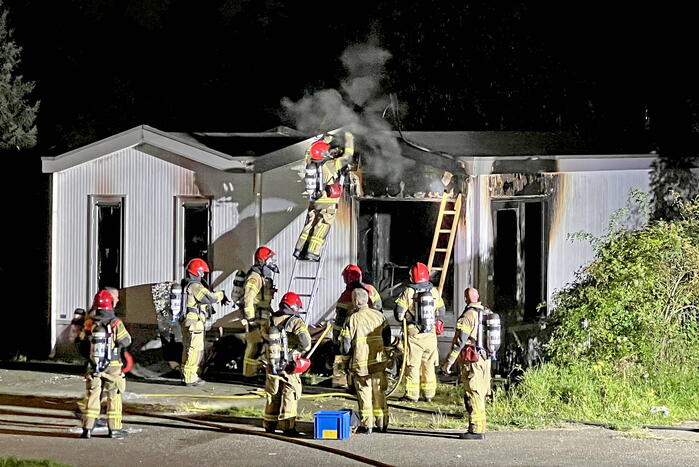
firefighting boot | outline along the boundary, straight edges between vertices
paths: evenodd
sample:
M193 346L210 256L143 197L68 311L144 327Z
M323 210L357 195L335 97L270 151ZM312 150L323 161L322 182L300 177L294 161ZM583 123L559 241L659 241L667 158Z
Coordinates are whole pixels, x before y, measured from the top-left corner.
M110 438L117 439L123 439L127 436L127 432L125 430L119 429L114 429L109 431L108 437Z
M290 429L283 430L283 435L289 437L296 437L300 436L301 433L299 432L294 428Z
M359 426L356 432L359 434L368 434L368 435L372 434L373 430L371 427L361 426Z
M82 434L81 434L80 438L86 439L90 439L91 438L92 430L88 428L83 428Z
M307 261L311 261L318 262L320 261L320 255L315 254L311 253L307 253L306 258Z
M478 433L466 432L460 434L460 438L462 439L473 440L481 440L485 439L485 434L483 433Z
M205 382L203 379L199 379L193 382L189 383L184 382L186 383L183 384L187 387L194 387L201 386L205 384Z
M301 254L302 254L302 250L300 249L295 249L293 253L293 256L297 259L302 259Z

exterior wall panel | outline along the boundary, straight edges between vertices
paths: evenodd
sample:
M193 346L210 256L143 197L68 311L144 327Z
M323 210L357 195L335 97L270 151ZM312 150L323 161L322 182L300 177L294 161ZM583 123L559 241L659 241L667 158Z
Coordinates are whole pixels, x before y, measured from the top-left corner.
M634 190L649 191L649 173L645 170L625 170L620 171L563 173L545 173L550 197L549 208L549 240L547 286L547 299L550 303L555 291L562 289L574 279L574 273L593 259L594 251L587 241L570 241L569 235L579 232L586 232L600 237L607 232L611 215L619 209L627 206L630 192ZM641 220L637 217L630 220L636 225Z

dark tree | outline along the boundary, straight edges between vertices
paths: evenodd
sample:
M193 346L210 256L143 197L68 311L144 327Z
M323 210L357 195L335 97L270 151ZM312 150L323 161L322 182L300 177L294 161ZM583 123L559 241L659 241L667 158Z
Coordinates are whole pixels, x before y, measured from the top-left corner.
M8 11L4 9L2 0L0 0L0 150L18 150L32 147L36 144L37 132L35 121L39 103L30 104L29 96L34 88L34 83L30 81L24 81L22 76L17 74L22 49L12 40L12 31L8 28L7 21Z

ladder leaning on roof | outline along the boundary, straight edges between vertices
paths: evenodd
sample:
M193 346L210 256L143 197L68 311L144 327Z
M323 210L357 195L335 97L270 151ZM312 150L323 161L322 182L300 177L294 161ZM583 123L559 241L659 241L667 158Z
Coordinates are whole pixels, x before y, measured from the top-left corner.
M432 244L427 265L430 273L437 270L440 274L438 289L441 295L447 277L447 273L460 216L462 200L462 195L460 192L455 199L450 200L448 193L444 193L440 205Z

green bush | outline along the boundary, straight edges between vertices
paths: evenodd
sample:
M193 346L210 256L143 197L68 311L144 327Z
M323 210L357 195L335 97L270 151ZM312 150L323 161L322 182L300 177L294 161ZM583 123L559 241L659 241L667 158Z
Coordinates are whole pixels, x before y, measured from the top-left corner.
M59 464L49 460L20 459L15 457L0 457L0 467L70 467L64 464Z
M556 295L556 308L547 325L549 335L545 346L548 363L526 370L518 383L507 391L497 390L489 419L496 424L532 427L554 424L570 419L592 421L619 428L666 424L689 419L699 419L699 328L698 318L699 290L699 202L679 203L681 218L673 221L654 221L636 230L619 229L614 218L607 236L601 238L579 235L592 240L596 255L591 264L579 271L574 282ZM669 416L660 411L652 414L652 407L669 408Z

